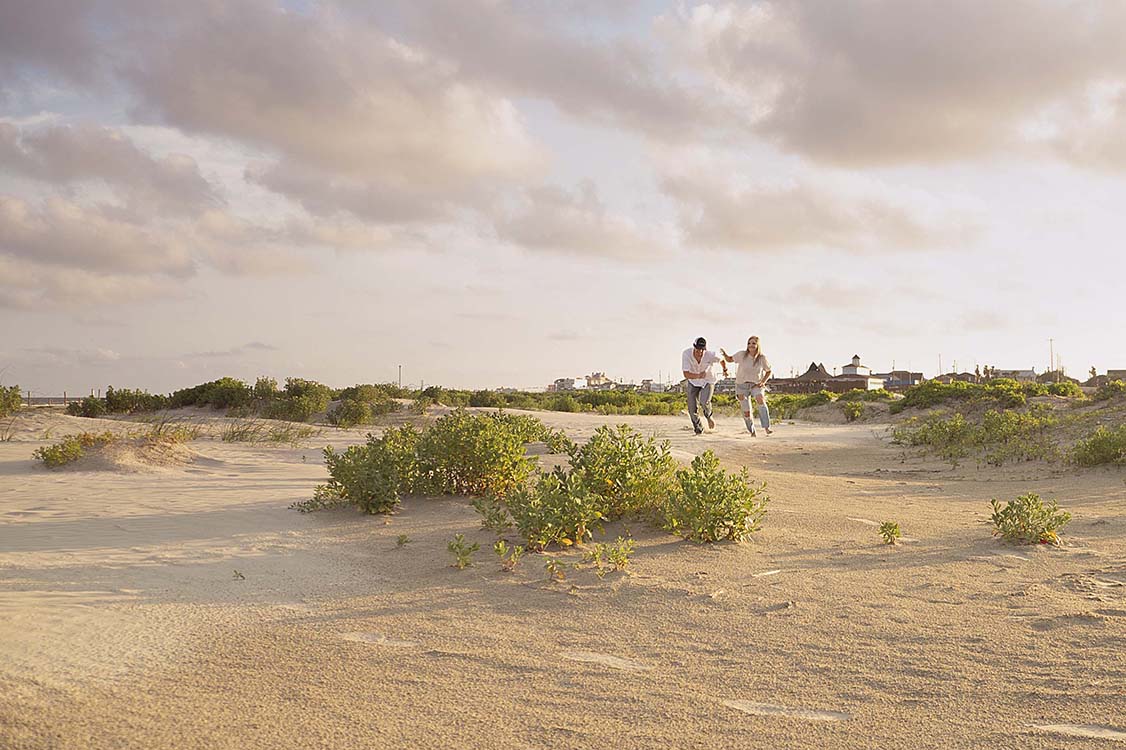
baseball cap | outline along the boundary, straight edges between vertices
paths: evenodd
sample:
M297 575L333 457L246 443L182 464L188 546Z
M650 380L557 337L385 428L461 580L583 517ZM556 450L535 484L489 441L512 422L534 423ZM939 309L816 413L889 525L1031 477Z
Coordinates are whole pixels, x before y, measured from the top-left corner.
M699 349L705 349L707 345L706 339L703 337L698 337L694 343L694 348Z

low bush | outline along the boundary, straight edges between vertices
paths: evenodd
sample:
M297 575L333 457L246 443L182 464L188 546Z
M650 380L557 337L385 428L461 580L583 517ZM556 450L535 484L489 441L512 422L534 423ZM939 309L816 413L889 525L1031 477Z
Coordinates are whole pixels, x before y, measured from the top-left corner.
M1126 425L1119 425L1114 428L1108 428L1100 424L1091 434L1080 440L1073 446L1069 457L1072 462L1080 466L1089 467L1110 464L1126 464Z
M333 396L333 392L329 387L317 382L298 378L287 378L284 389L278 398L268 403L263 410L263 414L266 418L302 422L308 421L312 416L326 410Z
M450 566L462 570L473 565L472 557L480 548L478 543L467 544L463 534L458 533L447 545L448 550L454 558L454 562Z
M154 411L167 408L170 402L168 397L156 394L152 394L142 390L116 389L107 385L104 403L107 412L113 414L130 414L139 412Z
M1028 493L1008 502L1002 507L996 499L991 500L992 513L991 517L994 527L993 535L1002 537L1007 542L1021 544L1031 544L1040 543L1059 544L1059 532L1071 519L1071 514L1060 509L1055 500L1045 504L1037 493Z
M892 434L893 442L913 446L922 446L955 466L964 458L973 454L986 463L997 466L1016 460L1053 460L1059 456L1059 450L1050 438L1050 429L1059 423L1050 408L1040 405L1024 411L986 411L979 422L970 420L960 413L948 414L939 411L921 418L915 417L896 427Z
M849 401L840 404L847 421L852 422L858 420L864 414L864 403L860 401Z
M615 519L627 514L651 514L659 510L675 484L676 463L670 453L670 444L666 441L658 444L654 437L645 438L626 424L614 428L603 426L598 427L589 441L571 452L571 466L580 472L588 490L604 499L603 511L609 519Z
M621 571L627 568L635 546L633 539L620 537L612 544L597 543L585 554L584 561L594 564L596 574L601 580L609 571Z
M371 408L368 403L358 400L344 399L337 406L328 411L327 418L330 423L338 427L347 428L370 423L373 416Z
M21 399L19 385L11 386L0 386L0 417L5 417L13 413L19 409L21 405Z
M1121 396L1126 395L1126 381L1118 380L1114 380L1100 386L1092 397L1093 401L1104 401Z
M878 531L885 544L892 545L896 544L901 537L901 532L898 523L893 521L885 521L880 526Z
M168 408L177 408L187 406L204 406L219 409L226 409L245 406L251 403L254 393L251 387L243 381L229 377L224 377L217 380L173 392L168 398Z
M890 401L895 400L895 396L884 388L874 390L854 389L841 394L837 400L841 402L854 402L858 401L869 402Z
M1085 398L1085 395L1081 388L1078 384L1071 381L1064 381L1059 383L1052 383L1047 386L1048 393L1052 395L1071 398Z
M508 422L489 415L475 415L460 409L440 418L422 434L417 446L419 471L424 493L504 497L514 488L522 484L532 472L533 464L527 457L523 435Z
M665 504L663 525L667 530L692 540L706 542L725 540L739 541L746 538L759 529L761 520L765 515L768 498L765 492L765 484L752 485L745 467L735 474L728 473L720 466L718 458L709 450L695 458L689 468L677 470L676 475L678 485Z
M823 390L817 393L807 394L769 394L767 400L771 413L778 419L791 419L797 416L800 410L833 402L837 397L829 391Z
M106 405L103 399L93 396L88 396L79 401L73 401L67 404L66 411L67 415L91 418L95 418L103 416L107 413Z
M533 481L517 486L505 499L505 504L517 530L526 541L530 549L541 550L553 543L564 545L581 544L592 536L593 529L600 528L604 519L602 498L590 492L580 472L568 471L558 468L552 472L541 474Z
M520 545L510 546L503 540L499 540L493 545L494 552L498 557L503 571L510 572L514 571L525 552L525 548Z
M418 432L409 426L387 430L382 437L369 436L366 444L350 446L339 454L330 446L324 447L323 454L330 478L327 484L318 487L310 510L327 505L345 502L355 505L364 513L387 513L400 503L402 497L415 491L419 477L416 451L420 437Z
M53 445L40 447L34 451L33 458L41 461L48 468L57 468L81 459L85 454L87 449L104 446L112 442L117 438L110 432L98 433L83 432L78 434L68 435Z

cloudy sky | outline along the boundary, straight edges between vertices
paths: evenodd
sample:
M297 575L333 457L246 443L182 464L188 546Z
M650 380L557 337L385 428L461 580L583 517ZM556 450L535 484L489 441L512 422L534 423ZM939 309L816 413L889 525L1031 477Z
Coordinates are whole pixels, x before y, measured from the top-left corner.
M948 369L1049 367L1049 337L1070 374L1126 367L1126 46L1126 4L1115 0L1005 2L904 0L718 2L603 0L291 0L8 0L0 8L0 378L47 395L115 385L164 391L224 376L302 376L338 385L396 379L463 387L542 386L554 378L602 370L615 378L676 377L680 352L698 334L732 350L757 333L780 375L821 360L832 369L858 353L874 368Z

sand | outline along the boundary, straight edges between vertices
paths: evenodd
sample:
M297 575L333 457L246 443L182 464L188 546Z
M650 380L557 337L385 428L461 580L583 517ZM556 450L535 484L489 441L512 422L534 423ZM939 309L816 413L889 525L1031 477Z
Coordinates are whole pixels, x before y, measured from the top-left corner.
M748 543L700 546L635 523L607 528L609 539L628 530L638 542L630 574L568 569L565 582L548 582L541 555L527 555L513 574L500 572L468 499L412 498L392 517L367 517L342 509L303 515L286 509L325 478L319 448L362 441L363 431L329 429L297 448L194 440L174 462L118 461L51 473L29 458L47 434L137 427L109 420L82 420L35 409L0 446L0 748L506 747L1003 748L1126 747L1126 472L1030 464L984 469L913 459L881 439L882 424L782 423L771 438L746 436L739 418L722 418L715 431L695 438L685 418L536 414L580 439L602 423L625 422L669 440L681 461L710 448L731 468L743 465L767 484L772 503L762 532ZM1031 491L1060 500L1074 515L1062 549L1006 546L990 537L989 500ZM475 568L453 570L445 545L457 532L482 545ZM908 541L895 547L881 545L874 524L896 519ZM582 551L567 551L559 559L578 563Z

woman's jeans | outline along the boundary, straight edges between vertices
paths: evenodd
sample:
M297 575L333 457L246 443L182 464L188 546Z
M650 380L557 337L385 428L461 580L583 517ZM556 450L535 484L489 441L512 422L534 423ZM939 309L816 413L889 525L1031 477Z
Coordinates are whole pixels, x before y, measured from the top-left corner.
M755 430L753 419L749 415L751 411L749 399L763 397L763 403L757 406L761 424L764 429L770 430L770 421L769 410L765 400L765 393L763 388L757 387L750 383L737 383L736 388L736 395L742 408L747 429L753 434Z

